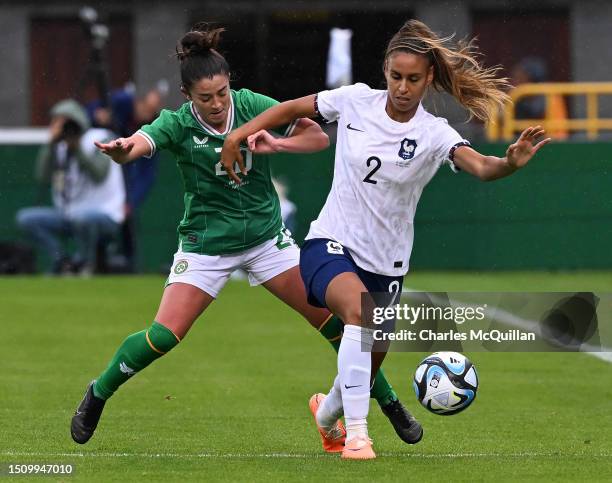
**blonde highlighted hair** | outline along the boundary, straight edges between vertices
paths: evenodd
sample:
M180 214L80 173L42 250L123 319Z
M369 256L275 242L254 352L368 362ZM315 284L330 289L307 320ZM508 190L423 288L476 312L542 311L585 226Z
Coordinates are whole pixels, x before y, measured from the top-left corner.
M421 54L427 57L434 70L434 75L432 83L434 89L447 92L468 110L471 118L475 117L486 122L492 121L498 111L510 100L506 92L511 87L507 78L498 76L501 67L486 68L478 60L480 53L476 47L474 40L451 43L453 36L439 37L425 24L416 20L408 20L390 40L385 53L385 67L390 56L398 52Z

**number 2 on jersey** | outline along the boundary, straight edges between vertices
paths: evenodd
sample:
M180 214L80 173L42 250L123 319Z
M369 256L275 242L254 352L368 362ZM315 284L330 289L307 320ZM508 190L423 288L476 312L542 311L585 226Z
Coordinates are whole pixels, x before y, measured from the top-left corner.
M247 172L251 170L252 166L252 152L248 150L244 149L240 149L241 154L242 154L245 161L245 167ZM218 176L227 175L227 172L220 161L215 164L215 174ZM237 162L234 162L234 171L239 174L240 170ZM215 148L215 153L220 153L223 148Z
M382 163L380 159L376 156L372 156L367 159L366 164L369 169L373 161L375 164L374 168L371 170L363 180L363 182L374 184L377 184L377 180L375 180L371 177L380 169Z

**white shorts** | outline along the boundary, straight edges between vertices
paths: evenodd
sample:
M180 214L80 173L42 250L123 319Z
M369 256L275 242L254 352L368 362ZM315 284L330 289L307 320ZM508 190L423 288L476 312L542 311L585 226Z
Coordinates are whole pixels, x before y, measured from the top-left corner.
M289 230L283 230L280 236L244 251L225 255L204 255L182 252L181 248L175 253L173 264L165 286L177 282L189 284L199 288L216 299L219 293L235 270L242 269L248 273L248 279L251 286L259 285L292 268L299 265L299 249L292 238Z

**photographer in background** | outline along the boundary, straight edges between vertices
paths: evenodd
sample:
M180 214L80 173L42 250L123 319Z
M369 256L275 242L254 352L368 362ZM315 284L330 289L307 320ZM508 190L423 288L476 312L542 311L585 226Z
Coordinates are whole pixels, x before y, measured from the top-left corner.
M163 105L163 101L168 89L166 80L160 80L156 86L138 95L133 84L112 92L109 97L109 107L104 107L101 100L90 102L86 106L90 119L95 127L112 128L120 137L127 137L144 125L149 124L159 115ZM136 228L139 208L146 198L155 181L159 154L157 151L152 157L141 157L133 162L121 166L126 184L126 195L125 220L121 228L121 251L124 258L115 260L113 270L132 273L137 271L137 244Z
M103 142L113 137L113 133L105 129L91 128L86 111L75 100L63 100L51 109L50 143L42 147L37 160L36 177L39 182L51 185L53 207L32 207L21 209L17 214L17 223L21 230L46 252L52 261L51 273L77 272L83 275L90 275L95 269L98 242L109 242L115 237L124 218L125 189L121 168L95 148L94 141ZM64 237L74 239L76 251L72 257L67 256L62 243Z

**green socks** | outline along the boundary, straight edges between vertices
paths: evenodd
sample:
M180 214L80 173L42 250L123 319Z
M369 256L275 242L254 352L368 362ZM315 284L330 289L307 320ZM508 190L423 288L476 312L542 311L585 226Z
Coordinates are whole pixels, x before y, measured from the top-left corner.
M344 326L343 322L336 315L331 315L329 319L327 319L319 329L319 331L330 343L333 347L336 352L338 352L343 332Z
M102 399L107 399L125 382L133 375L143 369L177 345L180 340L173 332L158 322L154 322L149 329L138 332L127 337L120 346L104 372L99 376L94 385L93 390L95 396ZM371 390L371 397L377 400L381 407L386 405L393 401L399 399L386 379L382 367L378 372ZM338 351L344 327L342 322L337 316L331 316L318 331L330 342L336 352Z
M391 385L387 381L382 368L380 368L375 378L374 383L370 391L370 396L376 400L381 407L385 406L398 399L397 395L394 391ZM336 352L338 351L344 327L343 322L337 316L333 315L319 328L319 332L330 342Z
M398 400L398 397L386 378L382 366L378 371L370 391L371 398L376 399L380 407L386 406L392 402Z
M119 386L125 382L133 375L146 367L152 362L171 350L181 340L173 332L158 322L154 322L149 329L138 332L127 337L120 346L106 369L95 382L93 390L95 396L105 400L112 396Z

